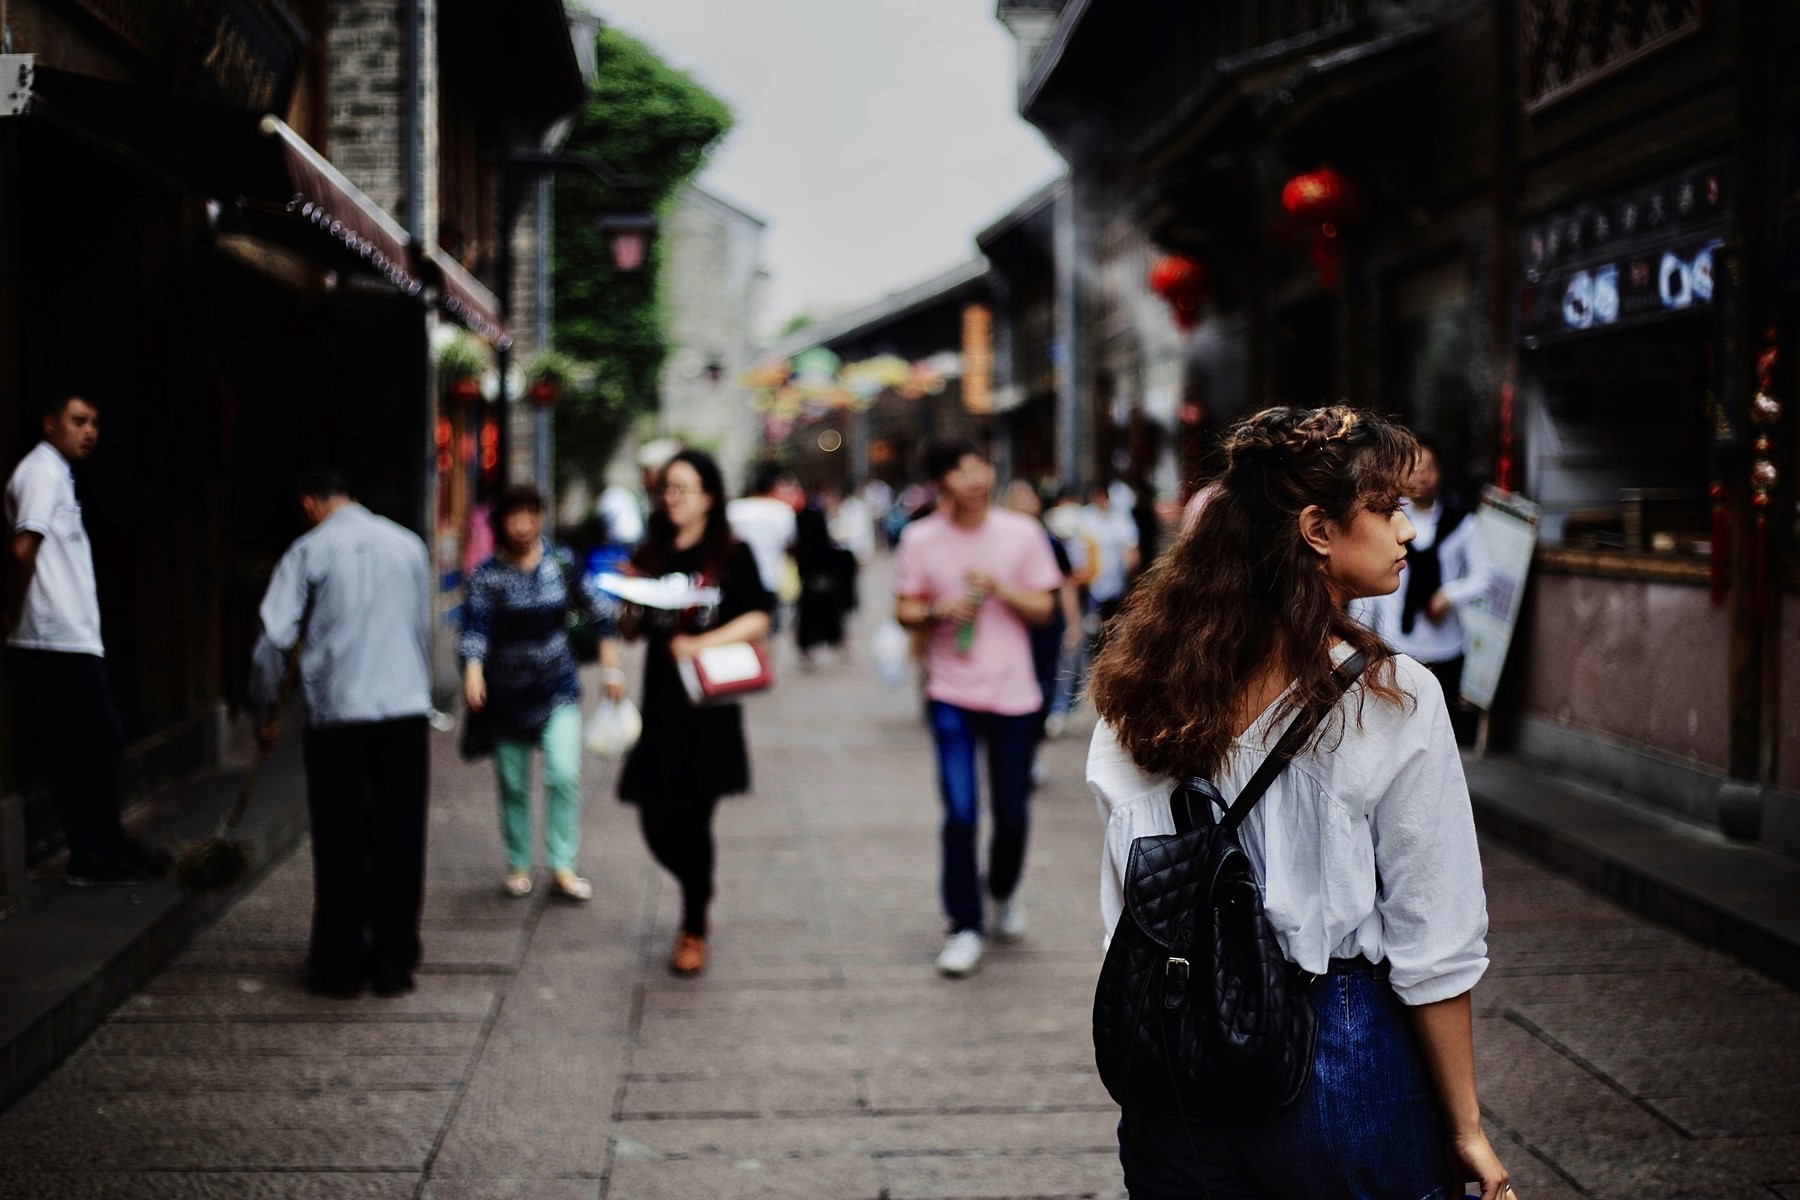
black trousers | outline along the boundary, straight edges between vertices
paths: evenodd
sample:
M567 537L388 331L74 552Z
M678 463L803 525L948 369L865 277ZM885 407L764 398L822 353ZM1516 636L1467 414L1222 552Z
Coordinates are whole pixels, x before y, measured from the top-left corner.
M1459 655L1452 659L1439 662L1422 664L1439 680L1449 712L1455 737L1459 745L1470 745L1474 739L1477 721L1476 711L1461 700L1460 685L1465 663L1465 656Z
M656 861L675 876L683 896L682 930L703 938L707 932L707 910L713 895L716 854L712 823L718 799L668 799L639 803L640 820L644 838Z
M312 981L327 986L350 986L368 974L410 972L420 957L419 926L423 897L428 769L426 717L417 717L307 729L303 739L314 868L314 909L308 966Z
M33 751L47 782L52 807L69 845L69 870L78 874L106 864L124 862L130 858L130 844L120 822L123 726L109 689L104 658L86 654L16 649L7 651L14 684L14 704L22 749Z

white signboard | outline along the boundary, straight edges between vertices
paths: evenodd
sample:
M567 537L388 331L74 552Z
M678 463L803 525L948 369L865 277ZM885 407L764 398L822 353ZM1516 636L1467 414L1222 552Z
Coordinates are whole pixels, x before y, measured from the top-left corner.
M1538 532L1539 514L1535 503L1491 487L1486 488L1475 517L1491 565L1487 590L1459 611L1467 645L1460 689L1463 700L1485 711L1491 708L1520 610Z

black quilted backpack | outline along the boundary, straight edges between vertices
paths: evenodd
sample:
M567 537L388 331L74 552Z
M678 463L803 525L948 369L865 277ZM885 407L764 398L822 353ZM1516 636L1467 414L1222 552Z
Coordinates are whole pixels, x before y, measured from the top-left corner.
M1299 714L1229 808L1210 781L1192 777L1169 797L1177 834L1137 838L1132 844L1124 885L1124 906L1101 970L1094 1003L1094 1038L1098 1069L1105 1087L1122 1108L1156 1116L1254 1121L1271 1117L1298 1099L1310 1075L1318 1029L1304 979L1283 954L1265 917L1262 895L1238 838L1238 827L1330 709ZM1338 697L1361 675L1365 659L1355 653L1337 668ZM1205 801L1206 817L1196 821L1195 798Z

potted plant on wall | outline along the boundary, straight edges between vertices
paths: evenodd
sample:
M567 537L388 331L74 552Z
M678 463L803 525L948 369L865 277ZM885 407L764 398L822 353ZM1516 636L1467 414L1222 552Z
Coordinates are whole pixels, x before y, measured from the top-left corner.
M535 353L525 366L526 391L535 406L548 407L555 404L575 379L579 366L573 358L553 350L545 350Z
M436 367L449 394L465 404L475 402L481 394L480 378L490 367L489 355L484 344L468 333L460 332L440 345L436 357Z

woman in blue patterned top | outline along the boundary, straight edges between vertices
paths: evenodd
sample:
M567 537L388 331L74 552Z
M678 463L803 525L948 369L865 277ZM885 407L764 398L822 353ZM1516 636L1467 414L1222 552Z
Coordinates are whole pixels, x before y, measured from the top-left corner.
M581 808L580 777L582 725L577 663L568 638L568 619L572 610L610 632L605 617L581 582L569 551L542 536L543 498L533 487L517 486L504 490L490 514L497 552L476 568L465 587L459 655L464 664L465 695L470 711L488 722L493 737L502 824L509 869L503 890L512 897L525 897L532 890L532 819L529 790L532 749L542 751L546 802L544 842L554 895L583 902L593 895L590 882L576 874ZM624 696L624 674L617 668L615 643L603 637L601 647L608 696L615 700Z

